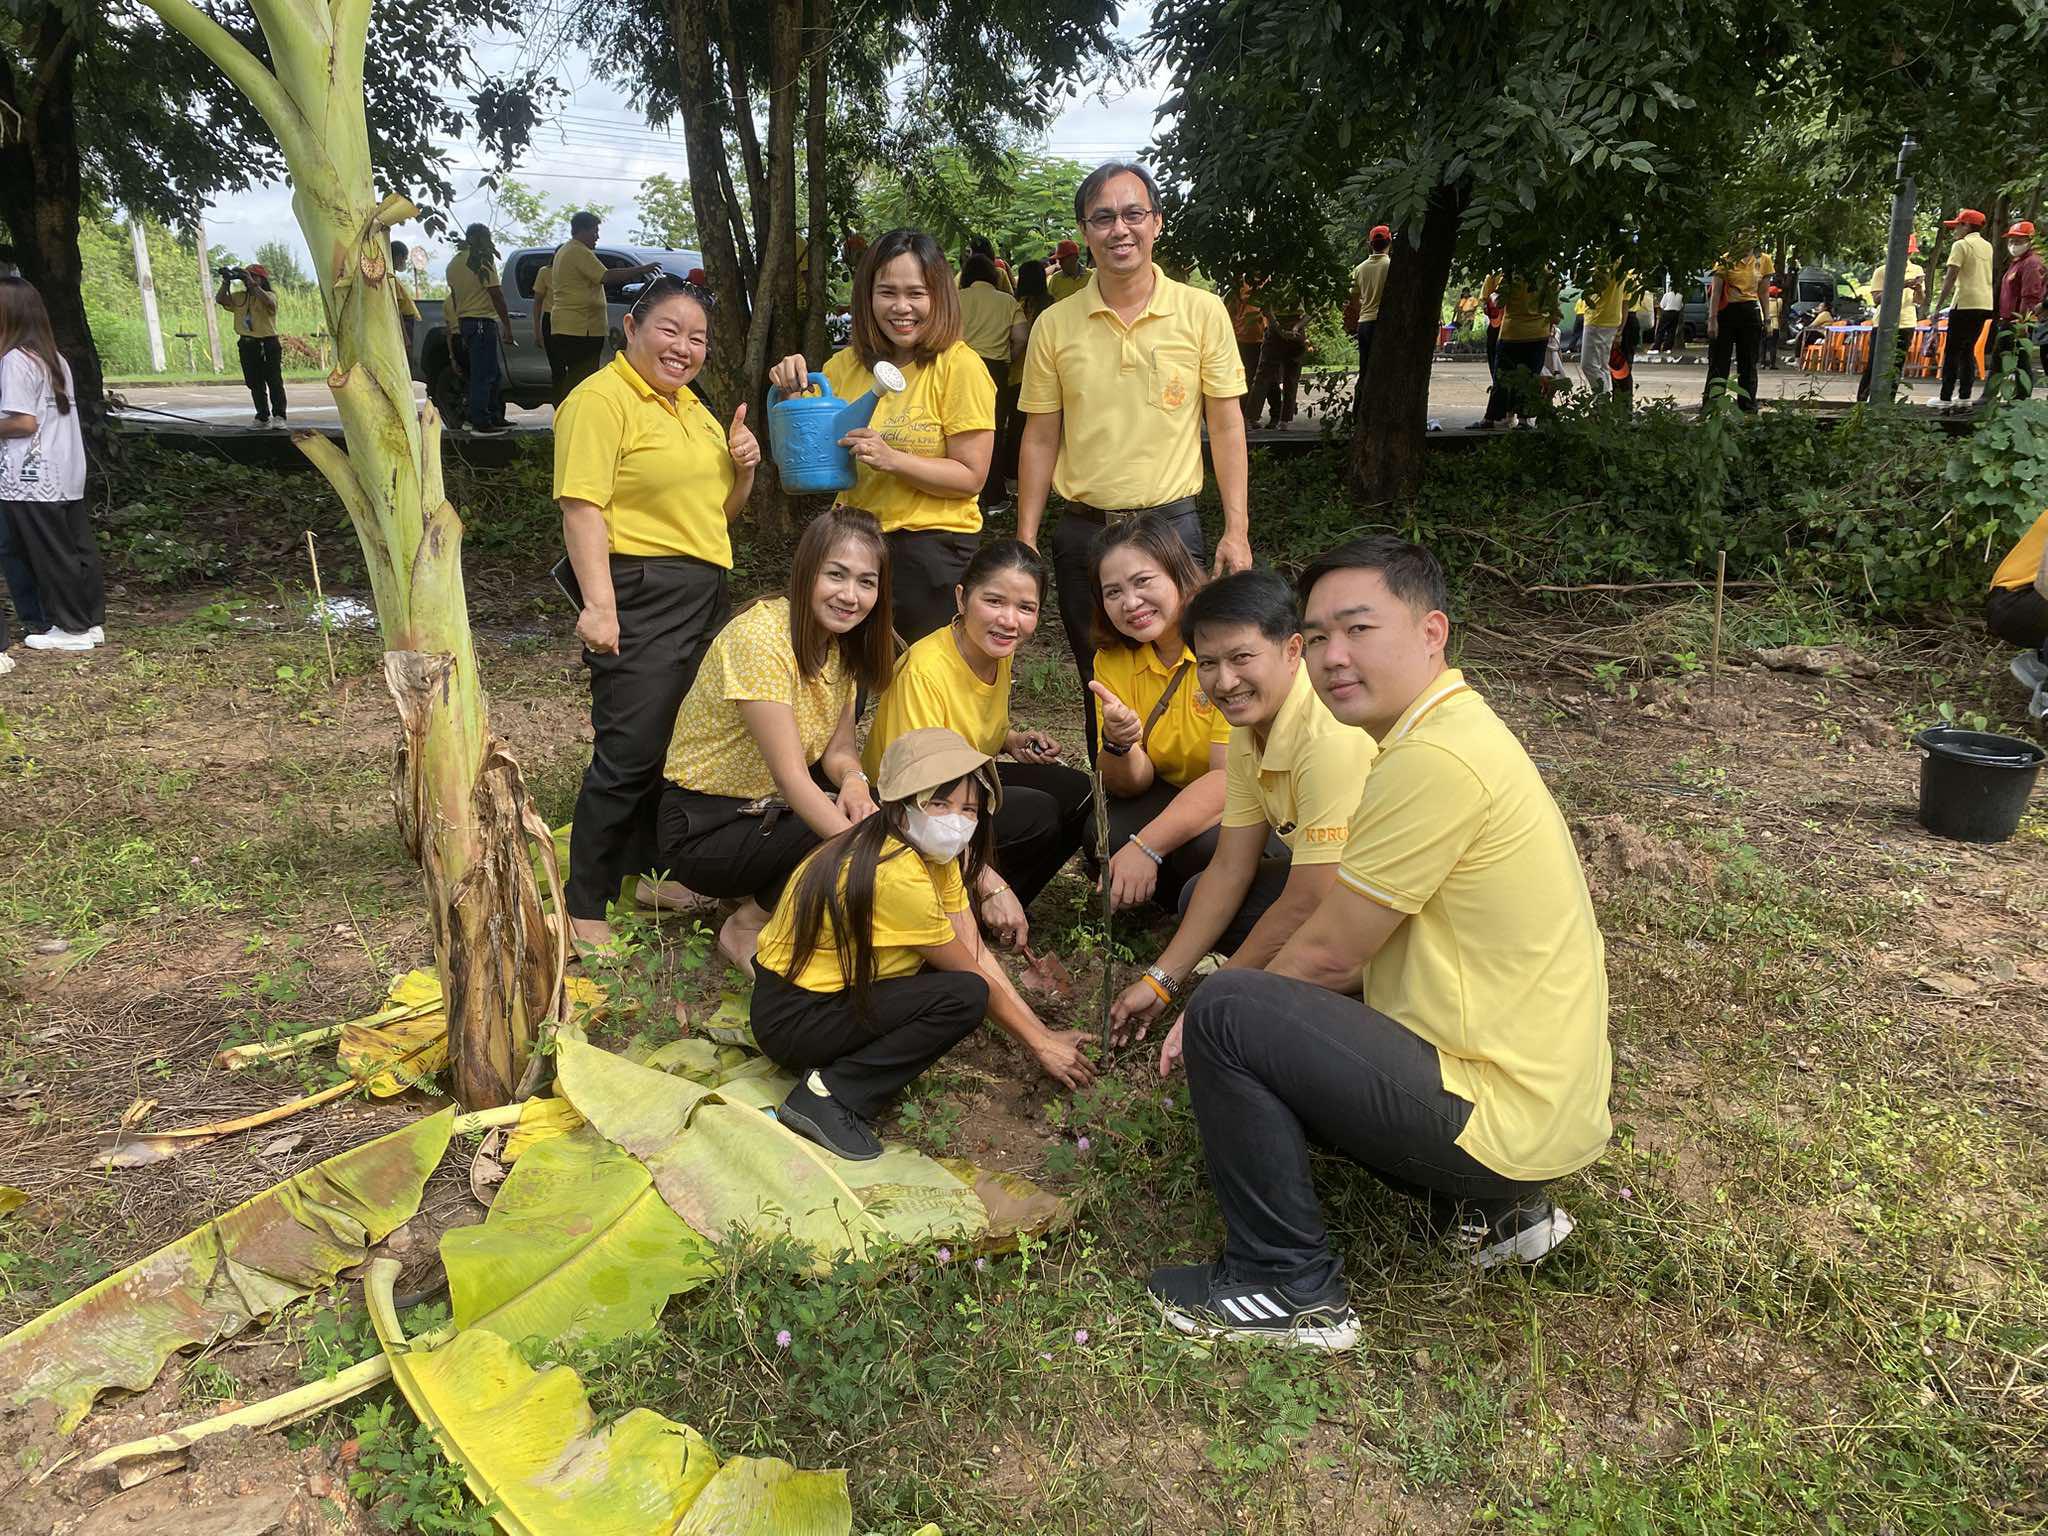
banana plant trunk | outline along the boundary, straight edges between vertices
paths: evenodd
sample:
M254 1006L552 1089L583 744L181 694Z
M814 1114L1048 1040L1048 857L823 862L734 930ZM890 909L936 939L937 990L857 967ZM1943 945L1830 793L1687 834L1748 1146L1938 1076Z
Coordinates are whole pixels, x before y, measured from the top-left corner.
M533 1064L535 1035L561 1008L566 938L553 840L530 803L517 762L490 729L470 632L461 566L462 523L443 491L438 414L416 406L389 258L388 229L418 212L405 197L375 195L362 82L370 0L249 0L266 39L275 73L188 0L145 0L165 21L201 48L261 112L285 151L294 187L293 207L314 259L336 356L328 381L343 423L346 451L317 433L299 433L295 443L324 474L347 509L364 553L386 650L384 675L402 723L392 788L401 835L422 869L448 1019L455 1095L470 1110L503 1105L520 1092ZM535 854L555 896L552 913L542 903Z

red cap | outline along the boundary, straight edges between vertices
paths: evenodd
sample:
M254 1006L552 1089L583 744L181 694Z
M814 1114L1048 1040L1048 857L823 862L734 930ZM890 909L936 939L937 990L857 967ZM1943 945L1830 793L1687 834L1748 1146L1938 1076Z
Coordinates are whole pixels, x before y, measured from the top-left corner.
M269 275L266 267L259 263L251 263L244 268L245 272L258 277L267 278Z
M2006 231L2006 238L2010 239L2017 238L2032 239L2035 234L2035 225L2030 221L2023 220L2015 223Z
M1910 255L1918 254L1919 248L1917 233L1909 233L1908 254Z
M1964 225L1974 228L1982 228L1986 222L1986 216L1981 211L1969 208L1961 208L1955 218L1942 221L1944 228L1953 228Z
M1080 248L1074 240L1061 240L1056 248L1056 255L1062 259L1071 256L1078 256Z
M1391 242L1392 230L1384 224L1376 224L1369 232L1369 240L1384 239Z
M700 267L692 267L686 275L685 281L689 283L700 287L707 286L708 280L704 269Z

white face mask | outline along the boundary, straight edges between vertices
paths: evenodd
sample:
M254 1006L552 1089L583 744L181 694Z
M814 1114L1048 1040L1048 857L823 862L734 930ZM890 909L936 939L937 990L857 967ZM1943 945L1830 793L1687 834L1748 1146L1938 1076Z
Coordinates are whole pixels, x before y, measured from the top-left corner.
M953 861L970 845L978 824L977 818L961 813L931 814L912 804L907 811L906 835L910 843L929 859L940 862Z
M2023 240L2014 240L2007 243L2009 255L2015 258L2019 257L2031 248L2031 242Z

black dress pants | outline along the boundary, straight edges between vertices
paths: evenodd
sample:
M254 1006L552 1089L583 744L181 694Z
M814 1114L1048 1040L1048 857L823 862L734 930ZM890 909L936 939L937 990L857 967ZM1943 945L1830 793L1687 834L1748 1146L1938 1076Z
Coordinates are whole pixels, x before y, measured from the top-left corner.
M48 623L61 630L79 634L104 623L106 610L103 568L84 499L68 501L11 501L4 504L4 513L33 577L34 590Z
M988 983L979 973L924 970L912 976L877 980L871 989L869 1017L858 1016L851 989L823 994L800 987L756 960L750 1019L757 1043L773 1062L798 1074L819 1070L829 1095L866 1120L878 1115L889 1100L978 1027L988 1008Z
M677 713L713 635L728 616L727 571L687 556L645 557L613 554L610 563L620 629L618 654L582 653L590 673L593 754L575 809L565 907L573 919L603 919L626 877L658 868L658 812L664 784L662 773Z
M742 814L748 800L699 792L665 781L659 808L659 866L694 892L723 899L751 898L772 911L796 866L823 841L801 816L785 806L761 815ZM812 777L831 792L816 768Z
M1874 329L1856 395L1858 402L1868 401L1871 396L1875 364L1880 348L1876 333ZM1895 333L1895 363L1892 375L1894 392L1902 379L1913 333L1912 328L1900 328Z
M890 556L891 619L896 636L907 646L950 623L959 610L955 591L978 545L978 535L941 530L898 530L884 535Z
M1002 804L996 815L996 865L999 874L1027 907L1083 844L1092 819L1092 796L1089 778L1079 770L1061 765L1028 765L1005 760L996 766L1003 790Z
M1201 983L1184 1014L1184 1058L1209 1177L1227 1228L1223 1267L1230 1279L1278 1283L1298 1294L1317 1294L1341 1279L1342 1261L1333 1254L1311 1176L1309 1148L1314 1145L1354 1161L1403 1194L1443 1196L1491 1210L1510 1206L1543 1186L1498 1174L1456 1145L1473 1106L1442 1087L1439 1057L1432 1044L1355 998L1260 971L1222 971Z
M258 338L245 336L237 339L237 352L245 385L250 391L256 416L265 423L274 417L282 421L286 416L286 399L281 366L281 343L277 337Z
M560 379L555 400L557 407L577 385L597 372L605 343L605 337L553 334L551 338L550 365L560 356Z
M1705 400L1710 403L1715 395L1717 381L1725 386L1732 359L1738 386L1743 392L1738 404L1746 413L1758 410L1758 369L1763 325L1760 307L1753 301L1738 301L1726 304L1719 314L1715 336L1709 342Z
M1947 335L1943 355L1940 392L1940 400L1946 404L1954 397L1966 402L1971 398L1978 376L1975 348L1992 318L1991 310L1954 308L1950 311Z
M1260 918L1281 898L1291 871L1291 858L1285 844L1269 833L1267 846L1239 908L1216 941L1217 951L1228 957L1241 948ZM1184 918L1193 900L1203 872L1199 871L1183 885L1177 899L1177 915Z
M1181 891L1207 868L1215 853L1220 827L1212 827L1164 855L1152 901L1167 913L1178 912ZM1112 856L1124 847L1130 838L1164 812L1181 791L1181 787L1159 780L1138 796L1108 796L1109 851Z
M1993 635L2024 647L2041 648L2048 645L2048 601L2029 584L2018 588L1992 590L1987 600L1984 614L1986 630Z
M1518 417L1533 416L1541 397L1539 381L1547 349L1547 337L1530 340L1500 340L1496 349L1494 382L1490 392L1485 418L1488 422L1504 420L1511 414Z

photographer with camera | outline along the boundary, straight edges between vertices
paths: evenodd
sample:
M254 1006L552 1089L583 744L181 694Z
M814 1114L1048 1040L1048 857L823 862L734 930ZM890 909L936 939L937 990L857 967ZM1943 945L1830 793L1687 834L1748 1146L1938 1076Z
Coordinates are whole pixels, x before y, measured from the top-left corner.
M273 415L281 426L286 418L286 398L282 376L281 347L276 326L278 303L266 268L259 263L247 266L216 269L220 281L214 302L233 313L238 353L245 385L250 389L258 428L270 427ZM239 292L232 291L238 282L242 285Z

